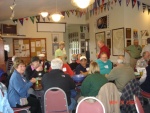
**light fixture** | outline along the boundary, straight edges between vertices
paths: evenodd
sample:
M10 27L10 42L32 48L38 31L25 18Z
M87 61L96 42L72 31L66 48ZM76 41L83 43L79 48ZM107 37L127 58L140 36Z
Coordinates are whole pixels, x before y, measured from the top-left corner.
M64 17L64 16L57 12L57 0L56 1L56 13L55 13L51 15L50 16L54 22L56 22L60 21L60 19Z
M10 8L12 11L12 13L10 18L12 21L13 17L14 19L15 13L14 9L16 5L15 0L14 0L13 5L10 6Z
M9 7L11 8L9 9L13 10L15 8L16 4L15 3Z
M43 18L47 17L48 16L48 12L42 12L40 13Z
M88 7L90 5L94 3L96 1L94 0L71 0L72 5L76 6L83 9Z

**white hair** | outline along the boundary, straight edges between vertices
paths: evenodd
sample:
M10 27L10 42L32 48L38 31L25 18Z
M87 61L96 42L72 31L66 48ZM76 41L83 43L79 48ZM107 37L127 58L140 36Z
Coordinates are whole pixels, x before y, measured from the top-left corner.
M63 62L60 58L56 58L52 60L51 63L51 68L54 69L62 69L63 63Z

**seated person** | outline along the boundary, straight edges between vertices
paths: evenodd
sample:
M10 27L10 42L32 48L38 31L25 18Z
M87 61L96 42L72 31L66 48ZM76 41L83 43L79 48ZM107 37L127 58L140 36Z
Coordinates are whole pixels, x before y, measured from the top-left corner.
M149 93L150 93L150 66L149 64L146 68L147 76L145 80L141 85L141 89L146 92Z
M40 61L39 57L35 56L31 58L31 62L30 65L27 66L25 70L25 76L27 80L29 80L34 77L35 78L39 76L38 73L38 72L43 70L42 65L40 65Z
M109 74L107 75L106 76L108 80L109 81L110 81L114 80L117 87L120 92L122 92L123 89L126 84L131 80L135 78L133 69L130 65L125 63L125 60L123 56L119 56L117 60L117 66L113 68Z
M29 80L28 82L24 76L23 77L25 69L25 64L22 60L18 59L14 64L14 67L15 69L10 79L10 81L8 89L8 100L10 104L11 107L20 107L29 106L32 108L28 109L32 112L30 113L42 113L41 108L40 101L32 96L28 94L28 91L31 86L36 82L36 79L35 78L31 78L30 82ZM24 105L20 102L21 98L27 98L28 104Z
M80 64L76 67L75 72L75 74L82 74L86 76L88 74L87 70L88 72L88 67L89 67L87 63L87 60L85 56L81 56L80 59Z
M76 62L79 63L80 63L80 58L82 55L81 54L77 54L77 58Z
M100 69L100 73L104 75L107 74L109 74L112 69L112 63L108 58L107 54L103 52L102 54L101 52L100 59L97 59L96 61L98 64Z
M148 66L148 62L150 58L150 53L147 51L145 51L144 53L143 51L142 58L139 59L136 64L136 68L144 68Z
M67 97L68 107L69 110L73 110L74 109L71 109L75 107L75 103L76 103L74 99L69 97L71 96L71 93L70 91L73 89L75 89L75 84L70 76L66 74L62 71L63 61L61 59L57 58L53 59L51 62L51 66L52 70L48 73L45 74L42 79L42 84L44 92L48 89L54 87L58 87L65 91Z
M69 65L73 71L74 71L79 64L79 63L76 62L77 58L77 55L73 54L71 58L72 63L69 64Z
M42 64L42 66L45 72L49 72L48 71L50 67L50 62L46 60L45 55L46 54L39 54L38 56L40 60L40 64Z
M88 75L84 80L82 83L81 88L81 95L84 96L96 96L98 93L100 89L104 84L108 82L107 78L104 76L100 74L100 71L97 63L95 62L91 62L90 65L89 72L88 70Z

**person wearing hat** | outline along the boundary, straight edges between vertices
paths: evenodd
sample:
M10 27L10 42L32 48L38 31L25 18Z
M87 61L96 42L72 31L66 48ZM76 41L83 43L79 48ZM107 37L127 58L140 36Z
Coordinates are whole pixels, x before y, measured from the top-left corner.
M80 59L80 64L76 67L75 72L75 74L82 74L86 76L88 73L88 67L89 67L87 63L87 58L85 56L81 56Z
M65 43L64 42L60 42L59 45L59 50L58 48L55 52L55 58L62 57L63 61L65 61L67 59L65 47Z
M50 62L46 60L45 55L46 54L39 54L38 56L40 60L40 64L41 64L45 72L47 72L49 70L50 66Z
M31 58L31 62L30 65L27 66L25 70L25 76L27 80L31 80L31 78L33 78L34 76L34 78L38 77L38 72L43 70L42 64L41 66L40 64L40 60L38 56L35 56Z
M147 39L147 45L144 46L141 53L141 57L143 54L143 52L148 51L150 54L150 37L148 38Z
M72 63L69 64L69 65L73 71L74 71L79 64L79 63L76 62L77 58L77 55L75 54L73 54L71 58Z

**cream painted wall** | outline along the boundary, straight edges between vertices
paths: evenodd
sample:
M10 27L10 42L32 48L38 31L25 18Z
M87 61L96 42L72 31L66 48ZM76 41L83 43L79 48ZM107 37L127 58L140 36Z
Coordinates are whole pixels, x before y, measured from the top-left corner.
M47 59L50 60L53 58L54 58L52 54L52 34L59 34L59 41L66 41L66 45L69 43L66 40L68 35L67 34L66 36L67 32L65 34L63 33L44 32L37 32L36 23L35 21L34 25L30 19L29 17L27 22L25 19L24 22L23 27L20 23L19 21L17 24L17 33L20 35L26 35L27 38L46 38L47 55ZM66 17L59 22L65 22L66 24L67 27L68 25L69 24L84 24L86 23L85 19L85 15L81 16L83 17L78 17L73 14L71 14L71 12L69 17L65 16ZM3 38L5 39L5 43L9 44L11 48L10 51L9 56L13 56L12 40L11 38L7 39L8 38ZM6 21L1 21L0 23L7 24L15 24L12 21L8 20ZM41 23L43 21L42 18L40 19ZM47 19L46 17L46 22L50 22ZM66 49L68 49L67 47ZM35 20L36 22L36 19Z

